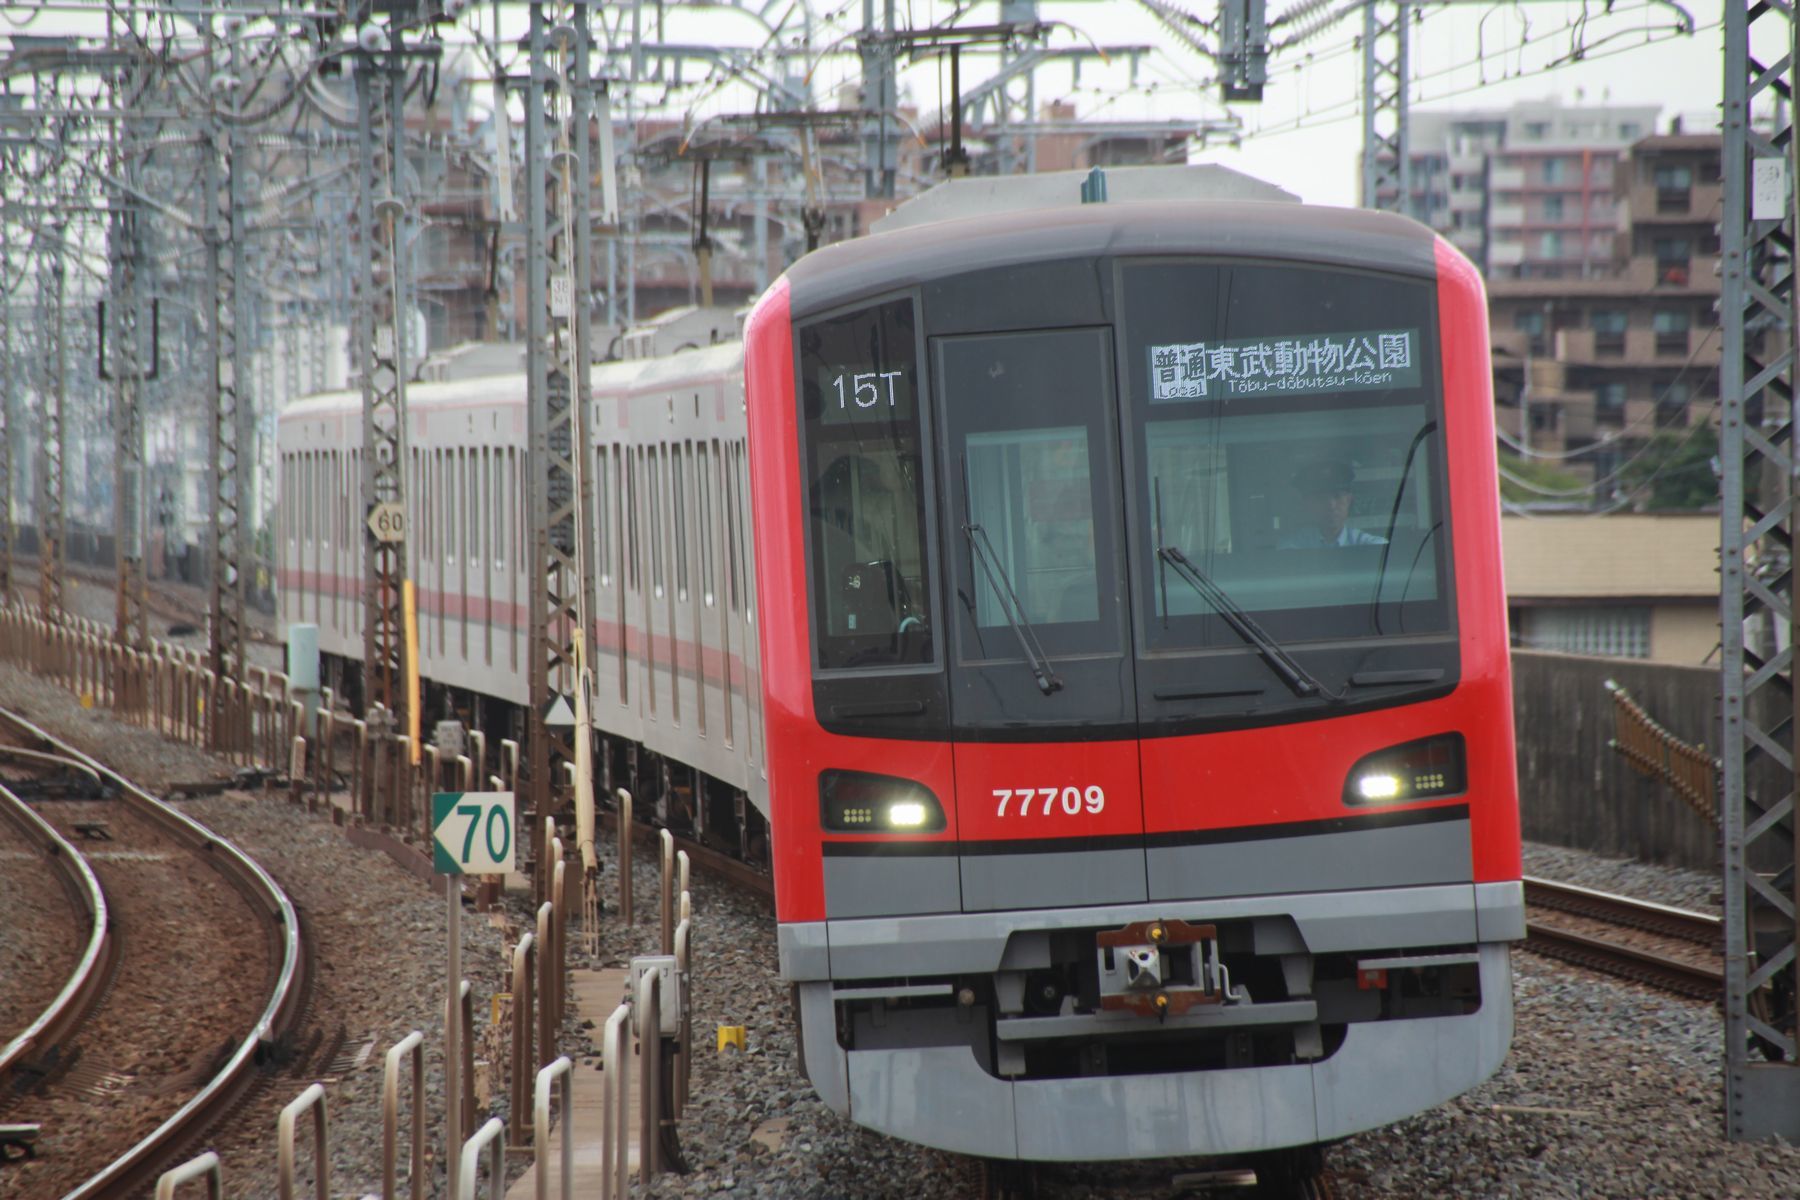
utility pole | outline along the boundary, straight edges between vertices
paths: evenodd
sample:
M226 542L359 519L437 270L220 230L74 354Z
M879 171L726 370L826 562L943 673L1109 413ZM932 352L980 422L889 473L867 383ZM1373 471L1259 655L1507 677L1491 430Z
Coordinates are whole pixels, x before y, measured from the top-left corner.
M1727 0L1724 7L1723 212L1721 246L1721 664L1725 982L1725 1116L1731 1140L1800 1139L1800 1071L1796 1025L1800 938L1800 839L1795 838L1796 751L1800 751L1800 693L1795 692L1795 544L1800 462L1793 453L1797 319L1793 248L1797 229L1792 112L1783 99L1794 94L1797 23L1792 9L1755 0ZM1751 51L1752 44L1786 51L1773 65ZM1763 633L1776 623L1787 625L1787 648Z
M405 258L400 246L404 213L404 42L402 22L396 17L389 22L387 50L362 52L356 59L357 116L362 166L357 197L357 223L361 244L356 273L356 334L363 401L361 477L364 559L363 629L365 718L379 703L393 724L375 732L380 746L398 732L409 731L411 715L403 611L407 556L405 536L410 535L405 492L405 416L406 340L404 333ZM376 784L377 770L364 770L363 813L379 818L387 798ZM401 537L377 534L377 513L398 511ZM380 762L392 757L378 752Z

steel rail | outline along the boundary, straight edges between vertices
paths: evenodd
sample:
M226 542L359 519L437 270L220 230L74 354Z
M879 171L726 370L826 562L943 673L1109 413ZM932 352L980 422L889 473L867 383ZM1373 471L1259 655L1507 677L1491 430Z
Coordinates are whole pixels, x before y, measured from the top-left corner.
M192 1098L143 1139L66 1196L65 1200L120 1200L146 1190L164 1161L221 1119L254 1080L260 1055L289 1032L304 1008L306 977L299 919L289 896L267 872L238 848L188 816L167 805L90 756L60 741L18 714L0 708L0 721L64 756L81 761L118 787L118 799L212 864L243 895L268 929L275 958L281 963L263 1011L219 1073Z
M687 853L694 867L711 873L773 905L774 883L771 874L714 848L685 837L670 829L676 849ZM633 820L633 841L655 850L663 827ZM597 813L597 824L602 831L616 834L618 815L616 811L602 810Z
M1648 984L1667 991L1697 999L1719 1002L1723 995L1724 980L1722 971L1536 922L1527 922L1527 948L1543 955Z
M48 766L58 766L77 770L92 778L96 784L104 784L101 776L84 762L59 755L19 747L0 745L0 758L16 758Z
M40 847L50 869L57 874L90 923L84 950L58 994L42 1012L0 1050L0 1088L38 1045L55 1045L85 1020L105 988L115 956L105 892L85 855L12 791L0 784L0 813L17 826L28 844Z
M1722 924L1720 917L1541 878L1528 876L1523 879L1526 904L1536 908L1564 912L1675 938L1712 948L1721 946Z

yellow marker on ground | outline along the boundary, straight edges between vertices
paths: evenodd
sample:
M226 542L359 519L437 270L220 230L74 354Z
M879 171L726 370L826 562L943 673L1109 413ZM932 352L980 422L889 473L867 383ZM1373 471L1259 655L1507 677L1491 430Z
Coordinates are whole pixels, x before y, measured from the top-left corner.
M94 706L94 695L90 692L83 692L80 696L80 707L84 709L92 709Z
M717 1049L719 1053L723 1053L730 1049L738 1053L742 1053L746 1051L747 1046L745 1026L719 1026L717 1030Z

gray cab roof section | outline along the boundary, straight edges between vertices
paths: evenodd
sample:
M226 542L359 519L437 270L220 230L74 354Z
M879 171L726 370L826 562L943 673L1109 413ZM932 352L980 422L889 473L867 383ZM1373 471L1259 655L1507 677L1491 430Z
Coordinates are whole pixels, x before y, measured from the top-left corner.
M862 299L962 274L1048 260L1130 256L1216 255L1284 260L1402 273L1429 279L1436 275L1435 234L1410 218L1366 210L1256 201L1148 201L1135 203L1102 203L987 215L913 226L825 247L801 259L789 271L791 314L797 320Z
M1022 175L970 176L943 181L905 201L870 225L871 233L883 233L931 222L1073 206L1089 173L1085 170L1065 170ZM1297 202L1299 197L1278 186L1217 164L1105 167L1108 198L1113 203L1168 201L1244 201Z

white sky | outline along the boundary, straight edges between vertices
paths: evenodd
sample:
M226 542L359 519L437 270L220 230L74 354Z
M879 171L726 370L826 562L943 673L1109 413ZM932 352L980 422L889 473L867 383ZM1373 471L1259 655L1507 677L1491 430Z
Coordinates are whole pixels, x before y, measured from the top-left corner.
M1661 106L1661 126L1678 113L1691 131L1715 126L1723 77L1719 0L1687 5L1699 29L1692 37L1669 38L1673 8L1650 0L1615 0L1608 14L1604 0L1534 0L1493 4L1466 0L1428 8L1414 29L1412 106L1416 109L1504 107L1518 100L1554 97L1567 104L1607 102ZM1311 202L1346 205L1356 203L1361 57L1352 45L1363 24L1359 13L1342 19L1300 47L1275 53L1264 103L1234 105L1246 132L1239 147L1216 146L1194 153L1193 161L1220 163L1281 185ZM1144 60L1134 85L1124 64L1083 63L1078 85L1065 65L1045 67L1038 75L1038 102L1070 98L1082 118L1197 118L1223 113L1208 61L1183 47L1134 0L1041 0L1040 17L1067 24L1051 34L1051 44L1146 44L1161 48ZM847 52L823 58L814 68L813 87L821 107L831 107L837 85L856 76L853 36L861 22L862 0L813 0L819 6L813 49L835 45ZM763 34L754 20L715 8L694 10L671 5L666 11L668 41L755 46ZM674 92L670 112L702 118L752 107L746 88L727 87ZM929 116L947 97L947 67L929 63L902 71L902 94ZM920 28L950 16L946 0L896 0L899 24ZM33 34L94 29L93 19L48 12L27 30ZM31 2L0 4L0 37L17 28ZM985 0L962 15L961 24L986 24L998 19L997 5ZM964 55L965 89L983 77L993 60ZM524 5L506 6L507 35L523 31ZM1584 46L1588 61L1545 69ZM1291 8L1296 0L1267 0L1271 19ZM487 32L489 4L473 6ZM646 36L651 36L653 5L644 5ZM691 65L686 77L696 81L705 71ZM1205 0L1186 6L1210 15Z

